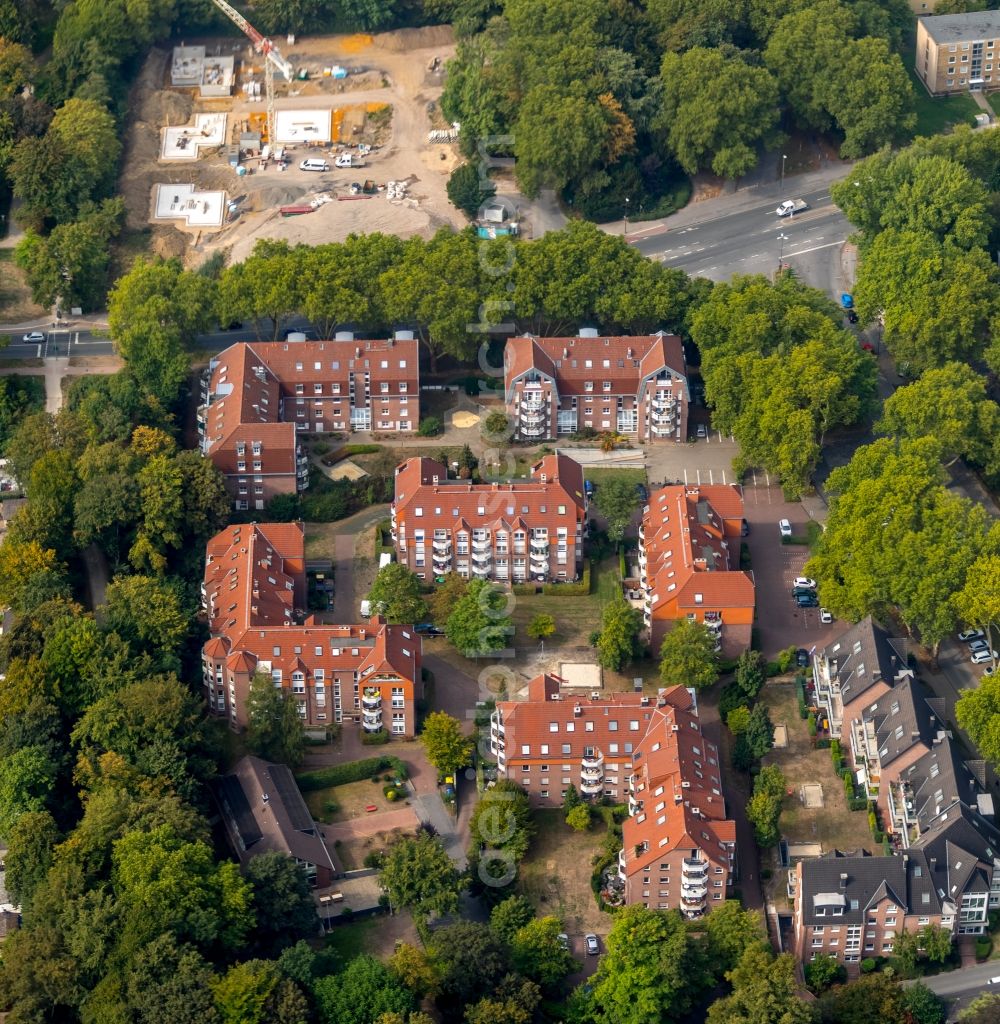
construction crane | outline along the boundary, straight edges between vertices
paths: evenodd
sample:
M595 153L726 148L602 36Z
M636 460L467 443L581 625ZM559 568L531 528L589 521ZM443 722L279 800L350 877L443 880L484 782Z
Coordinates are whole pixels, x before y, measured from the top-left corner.
M294 70L290 62L283 58L273 43L259 32L234 8L225 0L213 0L214 4L252 40L254 50L264 57L265 90L267 127L267 142L272 146L276 145L274 95L274 68L278 69L287 81L293 81Z

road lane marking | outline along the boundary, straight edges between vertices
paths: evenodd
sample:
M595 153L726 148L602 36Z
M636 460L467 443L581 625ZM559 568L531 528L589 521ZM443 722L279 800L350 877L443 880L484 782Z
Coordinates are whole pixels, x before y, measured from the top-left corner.
M815 246L809 249L801 250L797 252L788 252L782 257L786 259L792 256L804 255L811 252L830 247L843 244L846 239Z

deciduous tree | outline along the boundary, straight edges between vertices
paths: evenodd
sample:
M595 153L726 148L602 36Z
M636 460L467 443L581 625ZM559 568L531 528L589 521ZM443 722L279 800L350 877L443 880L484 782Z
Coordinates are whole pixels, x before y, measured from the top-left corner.
M775 957L764 943L760 943L750 947L744 952L738 964L726 974L733 986L732 994L711 1004L706 1024L734 1024L748 1020L779 1021L783 1024L814 1024L816 1017L813 1007L800 999L796 992L795 961L789 953Z
M460 722L444 711L435 711L428 715L424 723L420 738L428 759L436 769L439 776L452 775L460 768L469 764L474 745L472 738L464 734Z
M245 877L253 888L253 907L256 923L254 939L261 952L271 954L301 938L311 938L316 932L316 910L305 870L289 856L276 850L252 857L246 865Z
M604 667L618 671L637 657L640 652L639 634L642 628L642 615L640 610L632 607L621 594L617 594L603 609L601 629L596 641L599 663Z
M247 702L247 744L253 752L269 760L295 767L299 764L304 754L305 741L302 720L298 714L296 701L290 693L286 694L280 686L273 683L269 675L258 671L251 680Z
M607 534L612 543L618 545L622 543L626 531L639 504L639 499L635 486L626 479L619 477L612 477L601 484L595 493L594 504L607 522Z
M393 562L379 569L368 596L374 613L383 615L389 623L415 624L423 621L427 612L426 605L420 593L420 582L414 573L401 563Z
M508 602L506 594L497 586L481 578L469 581L462 596L455 602L445 624L445 633L449 642L467 657L478 657L502 649L508 645L508 638L513 632L508 613Z
M432 912L441 915L454 912L458 905L458 896L461 886L459 874L439 839L421 831L417 836L402 838L392 845L384 859L380 875L381 884L387 893L394 909L409 909L418 919L426 919Z
M718 677L718 657L715 651L716 641L715 635L702 623L685 619L676 622L664 638L660 651L660 676L665 685L691 686L699 689L712 685Z

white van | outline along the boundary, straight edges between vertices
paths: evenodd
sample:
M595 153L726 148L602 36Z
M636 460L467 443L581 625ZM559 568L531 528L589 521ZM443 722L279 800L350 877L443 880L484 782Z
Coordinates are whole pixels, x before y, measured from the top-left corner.
M330 166L326 160L318 158L309 158L302 161L299 165L301 170L308 171L326 172L330 170Z
M349 168L353 166L352 154L348 153L339 153L335 159L335 165L339 168Z
M362 617L367 618L371 617L371 602L368 600L363 600L360 604L360 612Z

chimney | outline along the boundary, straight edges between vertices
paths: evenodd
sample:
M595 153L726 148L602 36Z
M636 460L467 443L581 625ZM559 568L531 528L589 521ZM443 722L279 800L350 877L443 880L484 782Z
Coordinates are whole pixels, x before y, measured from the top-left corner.
M578 704L574 706L574 717L578 717L582 715L582 706Z

